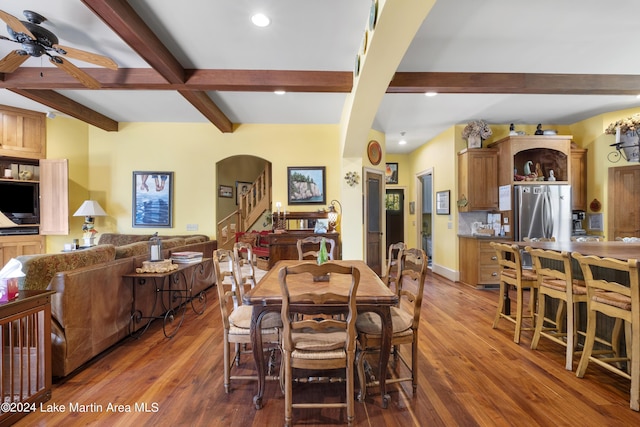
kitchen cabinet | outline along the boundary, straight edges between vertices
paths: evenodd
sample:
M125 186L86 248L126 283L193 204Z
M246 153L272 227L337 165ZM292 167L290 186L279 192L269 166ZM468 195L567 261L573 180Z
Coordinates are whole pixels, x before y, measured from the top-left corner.
M587 149L571 149L571 175L572 195L572 209L586 211L587 207Z
M498 150L494 149L465 149L458 153L458 208L460 212L479 211L488 211L497 210L499 206L498 191Z
M30 159L41 159L45 158L45 139L46 135L45 114L37 112L4 106L0 110L0 156L6 156Z
M495 250L490 245L490 241L506 241L507 239L498 237L488 238L481 238L460 236L459 242L460 282L475 288L481 288L499 285L499 267Z
M0 236L0 262L4 265L12 258L22 255L31 255L44 253L44 237L36 234L34 235L20 235Z

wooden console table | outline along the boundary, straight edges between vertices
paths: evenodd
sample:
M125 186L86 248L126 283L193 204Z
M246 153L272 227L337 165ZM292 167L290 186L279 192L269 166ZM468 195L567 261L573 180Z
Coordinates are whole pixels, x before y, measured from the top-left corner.
M2 365L0 387L1 402L0 411L0 425L11 425L30 412L34 412L39 408L39 404L47 401L51 398L52 382L51 359L51 297L55 291L20 291L18 298L8 302L0 303L0 330L2 342L0 364Z
M154 319L163 319L163 332L167 338L171 338L176 334L184 319L187 305L190 301L194 313L203 314L206 304L206 292L201 292L194 296L192 292L196 273L204 271L205 263L211 263L213 258L205 258L198 262L179 264L177 269L162 273L131 273L123 275L123 277L132 279L133 295L131 317L131 335L137 330L135 325L147 319L146 324L138 334L138 336L146 331ZM152 288L147 290L155 293L152 308L137 306L137 294L143 291L147 284L153 284ZM160 312L156 314L159 308Z

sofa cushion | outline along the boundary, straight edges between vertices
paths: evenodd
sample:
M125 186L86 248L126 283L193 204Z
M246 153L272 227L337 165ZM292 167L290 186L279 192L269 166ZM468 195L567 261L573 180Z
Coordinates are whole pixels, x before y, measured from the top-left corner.
M131 234L109 233L102 233L98 241L99 244L111 244L116 246L120 246L132 243L144 241L148 241L152 236L151 234L146 235L142 234Z
M115 259L119 259L131 257L141 255L147 255L149 252L149 245L147 241L139 241L136 242L118 246L115 247Z
M162 240L162 249L172 249L178 247L185 246L185 239L180 237L175 237L177 238L163 239Z
M51 280L57 272L72 270L78 268L105 262L110 261L115 259L115 247L112 245L98 245L90 248L71 252L52 254L30 255L15 258L22 263L22 270L25 276L19 279L19 288L22 290L46 290Z

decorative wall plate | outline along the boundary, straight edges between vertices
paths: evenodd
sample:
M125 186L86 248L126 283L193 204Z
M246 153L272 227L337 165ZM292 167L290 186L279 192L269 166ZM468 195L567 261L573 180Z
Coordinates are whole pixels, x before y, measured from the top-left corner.
M371 8L370 9L369 26L369 30L373 30L374 29L377 22L378 3L377 0L372 0Z
M382 156L382 152L380 144L376 140L371 140L368 144L367 150L368 158L372 165L377 165L380 163Z

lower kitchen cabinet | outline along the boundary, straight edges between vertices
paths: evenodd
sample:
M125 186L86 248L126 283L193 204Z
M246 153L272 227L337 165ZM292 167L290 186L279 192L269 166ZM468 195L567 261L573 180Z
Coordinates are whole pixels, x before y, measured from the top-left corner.
M459 241L460 282L476 288L492 287L499 284L499 268L495 251L490 244L491 241L502 241L509 240L500 237L488 238L464 237L460 236Z

